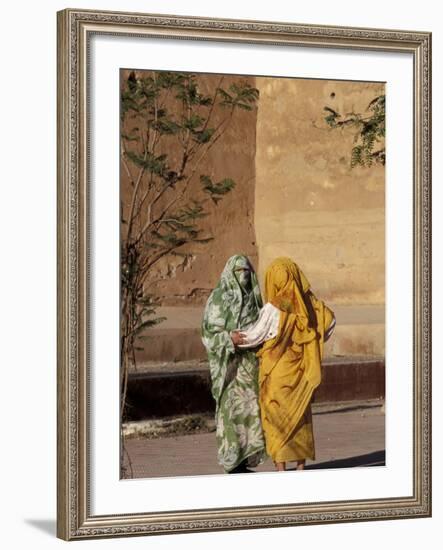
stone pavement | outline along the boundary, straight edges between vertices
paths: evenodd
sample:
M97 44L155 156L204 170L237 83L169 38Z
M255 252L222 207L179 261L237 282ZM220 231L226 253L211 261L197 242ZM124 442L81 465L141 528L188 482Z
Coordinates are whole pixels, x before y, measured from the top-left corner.
M313 406L313 416L316 450L316 462L307 461L307 468L334 468L385 465L385 418L381 401L369 401ZM222 468L217 464L216 455L215 432L164 437L155 439L134 438L126 440L126 446L132 465L133 478L140 478L180 476L223 473ZM256 471L274 471L273 462L269 459L258 467Z

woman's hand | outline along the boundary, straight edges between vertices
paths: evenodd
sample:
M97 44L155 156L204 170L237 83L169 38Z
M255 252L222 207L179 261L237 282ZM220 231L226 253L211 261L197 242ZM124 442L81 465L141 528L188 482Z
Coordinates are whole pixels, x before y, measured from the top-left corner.
M246 340L242 333L238 331L233 331L231 334L231 339L234 345L235 346L237 346L246 343Z

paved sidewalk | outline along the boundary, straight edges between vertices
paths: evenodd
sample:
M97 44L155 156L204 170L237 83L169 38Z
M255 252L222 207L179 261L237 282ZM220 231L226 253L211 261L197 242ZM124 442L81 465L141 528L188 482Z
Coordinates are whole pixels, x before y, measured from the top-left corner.
M314 410L314 427L316 447L316 462L308 461L307 468L334 468L385 465L385 417L380 403L371 402L366 405L349 403L336 407L320 407ZM131 460L134 478L165 477L223 473L222 468L217 464L216 455L215 432L166 437L157 439L128 439L125 444ZM258 467L256 471L274 471L273 462L269 459Z

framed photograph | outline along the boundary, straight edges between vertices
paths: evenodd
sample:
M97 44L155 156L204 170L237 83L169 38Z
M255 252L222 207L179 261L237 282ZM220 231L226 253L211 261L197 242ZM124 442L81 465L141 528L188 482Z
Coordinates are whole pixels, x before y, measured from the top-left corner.
M425 517L431 516L431 35L425 32L68 9L58 12L58 408L57 535L65 540Z

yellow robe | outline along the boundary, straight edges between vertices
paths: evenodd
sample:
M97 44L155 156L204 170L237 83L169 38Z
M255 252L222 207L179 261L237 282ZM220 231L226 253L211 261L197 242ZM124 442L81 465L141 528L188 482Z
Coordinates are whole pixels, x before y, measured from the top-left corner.
M323 355L324 336L334 319L334 313L310 291L310 284L298 266L288 258L278 258L271 263L266 273L265 284L266 300L281 310L278 336L266 342L257 354L260 360L259 377L260 391L259 398L263 430L265 435L267 452L275 462L284 462L315 458L315 449L312 424L311 401L313 393L321 381L321 362Z

